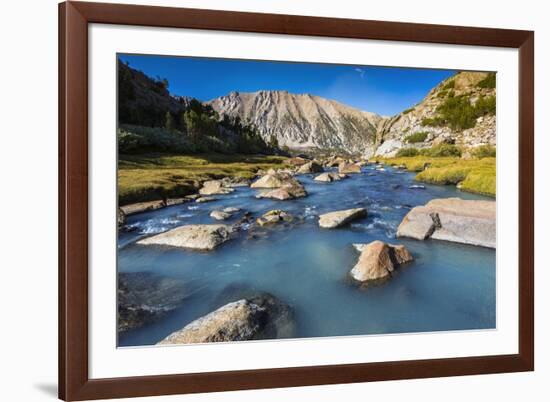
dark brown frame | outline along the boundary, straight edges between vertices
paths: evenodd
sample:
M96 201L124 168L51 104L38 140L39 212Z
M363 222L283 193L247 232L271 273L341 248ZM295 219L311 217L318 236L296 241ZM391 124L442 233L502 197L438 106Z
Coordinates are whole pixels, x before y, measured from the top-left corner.
M534 371L534 81L534 32L527 31L342 19L145 6L75 2L59 4L59 398L66 400L79 400L284 387L419 378L526 371ZM321 366L119 378L89 379L88 372L88 86L88 27L89 23L98 23L315 36L519 48L519 228L519 354L507 355Z

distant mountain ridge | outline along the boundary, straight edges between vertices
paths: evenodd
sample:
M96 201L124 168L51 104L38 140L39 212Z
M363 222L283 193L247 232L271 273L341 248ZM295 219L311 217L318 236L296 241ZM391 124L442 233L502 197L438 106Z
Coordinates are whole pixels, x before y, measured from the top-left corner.
M204 103L190 97L172 95L168 90L168 81L152 77L119 62L118 103L119 122L131 135L122 135L122 143L127 151L145 149L180 152L184 151L195 152L210 150L226 152L253 152L261 150L272 152L286 148L305 152L319 150L359 154L369 157L374 155L393 156L402 148L427 148L440 144L454 144L467 148L483 145L496 145L496 74L480 72L460 72L436 85L420 103L391 117L357 109L332 100L309 94L293 94L286 91L271 91L263 90L249 93L233 92Z
M332 100L308 94L293 94L286 91L262 91L249 93L232 92L207 103L221 115L226 115L239 118L243 121L255 125L264 139L268 141L272 136L276 136L279 146L297 149L319 148L341 150L354 153L370 153L374 152L377 131L379 126L386 118L374 113L359 110Z

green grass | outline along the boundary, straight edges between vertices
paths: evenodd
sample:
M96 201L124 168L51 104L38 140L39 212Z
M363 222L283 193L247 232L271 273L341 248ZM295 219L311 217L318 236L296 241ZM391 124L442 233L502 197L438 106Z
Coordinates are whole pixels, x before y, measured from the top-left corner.
M119 200L119 206L137 202L156 200L187 195L195 192L202 181L226 177L245 178L252 178L258 170L264 169L285 167L286 158L281 156L208 154L182 155L157 154L133 155L121 154L119 158L118 182Z
M471 152L472 156L479 158L492 157L496 157L496 149L494 146L488 145L483 145L473 149Z
M430 147L432 148L417 149L415 148L400 148L396 155L398 157L412 157L416 156L433 157L460 157L462 153L461 149L455 145L447 144L441 144Z
M404 165L408 171L419 172L414 179L420 181L435 184L460 184L461 190L495 197L496 191L496 158L490 157L479 159L464 160L454 157L440 157L415 156L411 157L399 157L386 159L385 162L392 165Z
M419 143L424 142L428 135L428 132L422 131L424 132L417 132L409 135L404 138L405 142L410 143Z

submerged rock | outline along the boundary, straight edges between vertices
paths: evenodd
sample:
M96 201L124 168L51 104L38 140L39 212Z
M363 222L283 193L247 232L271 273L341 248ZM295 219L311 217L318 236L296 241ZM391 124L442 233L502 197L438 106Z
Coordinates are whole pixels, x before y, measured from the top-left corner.
M160 318L168 312L178 307L187 296L186 290L183 282L175 279L164 277L148 272L135 272L131 273L118 273L117 301L117 326L119 333L132 329L138 328L144 325Z
M232 230L230 226L220 224L189 225L181 226L163 233L152 236L138 241L137 244L144 245L161 245L207 251L211 250L228 240Z
M389 277L397 266L413 260L413 258L409 251L402 245L397 245L387 244L381 241L374 241L368 244L354 244L354 247L361 253L358 261L349 274L356 280L360 282L366 282L379 280Z
M232 188L225 187L223 180L211 180L203 182L203 187L198 191L202 195L210 195L229 194L235 190Z
M319 173L324 171L323 167L316 161L311 161L302 165L298 168L297 173L300 174Z
M329 172L324 172L326 173L322 173L314 178L315 181L324 182L330 182L342 180L342 179L347 178L347 175L341 173Z
M235 214L241 210L239 208L231 207L227 207L222 210L214 210L210 213L210 217L217 220L225 220L230 218Z
M320 227L325 228L336 228L344 225L356 219L363 218L367 216L367 210L364 208L354 208L346 210L336 211L320 215L319 223Z
M240 211L240 209L235 207L227 207L222 210L223 212L232 214L236 213Z
M282 210L271 210L266 213L256 220L256 223L261 226L262 226L284 222L292 222L293 218L290 214Z
M361 167L359 164L342 162L338 166L338 172L343 174L354 173L361 173Z
M211 217L216 220L224 220L229 219L232 215L232 213L229 213L224 211L216 210L215 210L210 213L210 217Z
M418 206L409 211L400 224L397 231L397 237L408 237L420 240L429 238L492 248L496 248L496 201L472 200L464 200L457 198L449 198L447 199L433 199L424 206Z
M243 299L227 304L208 314L190 323L180 330L173 333L157 344L161 345L238 341L265 339L287 338L294 335L294 320L291 308L274 297L266 293L249 299Z

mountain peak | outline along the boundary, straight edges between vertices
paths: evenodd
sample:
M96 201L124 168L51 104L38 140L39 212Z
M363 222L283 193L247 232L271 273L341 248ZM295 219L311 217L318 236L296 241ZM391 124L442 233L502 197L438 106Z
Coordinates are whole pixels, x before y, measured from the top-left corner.
M362 111L342 104L336 101L309 94L294 94L284 90L261 90L256 92L242 93L231 93L208 102L218 113L240 118L255 125L264 139L269 140L273 135L277 138L279 145L293 149L314 148L337 149L349 152L366 152L374 146L377 128L382 118L376 114Z

